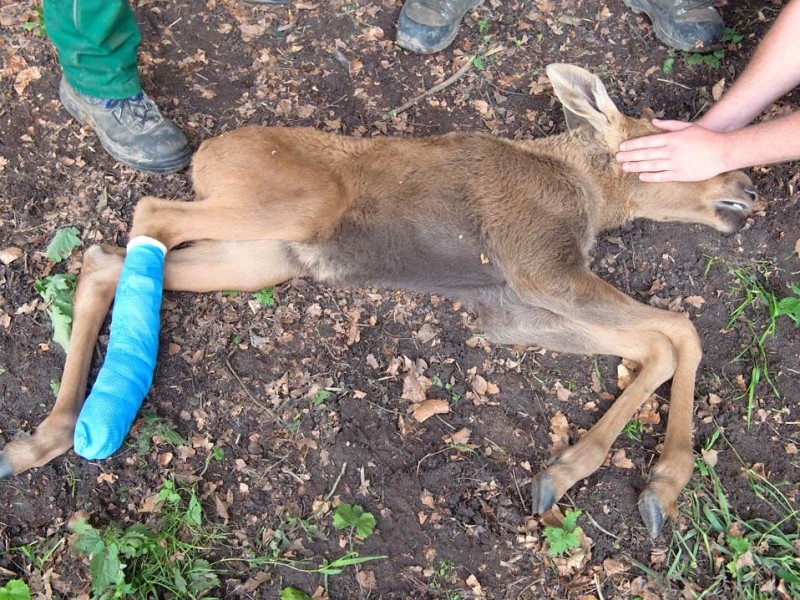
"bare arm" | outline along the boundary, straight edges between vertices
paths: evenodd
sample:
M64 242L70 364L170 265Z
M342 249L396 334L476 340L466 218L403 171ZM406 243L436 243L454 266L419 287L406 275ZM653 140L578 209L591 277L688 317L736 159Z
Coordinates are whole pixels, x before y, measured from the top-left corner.
M729 131L743 127L764 111L771 103L791 90L800 83L800 0L792 0L783 10L757 49L751 61L727 93L704 115L698 120L698 124L717 131Z
M643 181L697 181L733 169L800 158L800 117L796 114L769 122L744 127L775 100L800 83L800 0L791 0L759 46L751 62L727 93L695 124L673 121L652 121L656 126L668 132L622 142L617 158L627 171L638 172Z

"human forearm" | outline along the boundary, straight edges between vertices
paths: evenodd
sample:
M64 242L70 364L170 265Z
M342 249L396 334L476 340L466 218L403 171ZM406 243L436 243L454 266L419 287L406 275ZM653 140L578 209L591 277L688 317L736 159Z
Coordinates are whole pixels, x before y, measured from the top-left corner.
M800 160L800 112L795 112L785 117L779 118L749 126L733 132L725 133L722 151L725 170L733 170L763 164L768 164L793 160Z
M728 91L697 123L708 129L716 131L732 131L742 128L765 110L772 102L800 84L800 4L800 0L792 0L782 11L774 24L760 44L750 63Z

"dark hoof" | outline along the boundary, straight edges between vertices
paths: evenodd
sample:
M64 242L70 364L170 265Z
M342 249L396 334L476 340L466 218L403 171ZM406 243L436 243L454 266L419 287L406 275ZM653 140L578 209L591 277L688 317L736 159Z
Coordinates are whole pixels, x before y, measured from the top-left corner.
M658 537L663 527L666 517L665 512L657 495L647 487L640 495L638 501L638 508L650 536L654 539Z
M0 480L8 478L14 475L14 472L5 455L0 455Z
M556 504L557 498L549 476L546 471L536 475L532 481L531 488L532 510L534 514L543 514L550 510Z

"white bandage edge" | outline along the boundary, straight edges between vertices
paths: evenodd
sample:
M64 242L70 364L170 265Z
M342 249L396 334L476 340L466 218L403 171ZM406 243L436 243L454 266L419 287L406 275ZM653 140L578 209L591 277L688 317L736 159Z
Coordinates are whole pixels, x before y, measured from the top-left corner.
M141 235L133 238L129 241L126 247L128 251L137 246L146 245L157 248L162 251L162 255L166 255L167 249L165 245L157 239L145 235Z

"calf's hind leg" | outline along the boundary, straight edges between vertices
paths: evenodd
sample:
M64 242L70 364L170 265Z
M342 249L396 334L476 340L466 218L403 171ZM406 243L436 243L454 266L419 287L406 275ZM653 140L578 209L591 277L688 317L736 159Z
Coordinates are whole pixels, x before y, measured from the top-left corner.
M92 354L100 328L114 296L125 253L124 249L94 246L86 251L74 301L73 328L60 388L53 410L31 436L21 437L10 442L0 455L0 478L10 476L44 464L72 448L75 424L84 402ZM231 289L254 291L302 274L289 260L280 242L268 240L252 242L204 242L169 252L166 257L164 289L203 292Z
M167 290L202 292L229 290L256 291L270 285L275 285L292 278L306 275L287 253L285 243L279 240L225 241L204 240L187 247L169 252L166 257L164 286Z
M548 510L576 483L596 471L602 464L614 441L648 396L673 375L677 364L676 353L668 338L658 332L645 329L632 336L630 331L582 322L540 308L516 306L511 310L483 316L489 336L493 339L507 343L535 343L556 351L584 354L604 354L624 357L642 365L639 376L627 387L603 416L580 441L564 450L549 467L535 477L532 486L533 511L540 514ZM673 500L672 488L656 491L655 500L661 504L661 511L654 502L654 510L642 514L650 534L655 536L663 525L665 511ZM681 481L675 496L686 482Z
M59 391L52 411L38 427L34 435L18 438L10 442L0 455L0 477L7 477L44 464L72 448L75 425L83 404L93 349L101 326L113 298L122 263L122 249L107 251L99 246L92 246L84 255L84 261L74 298L72 332Z

